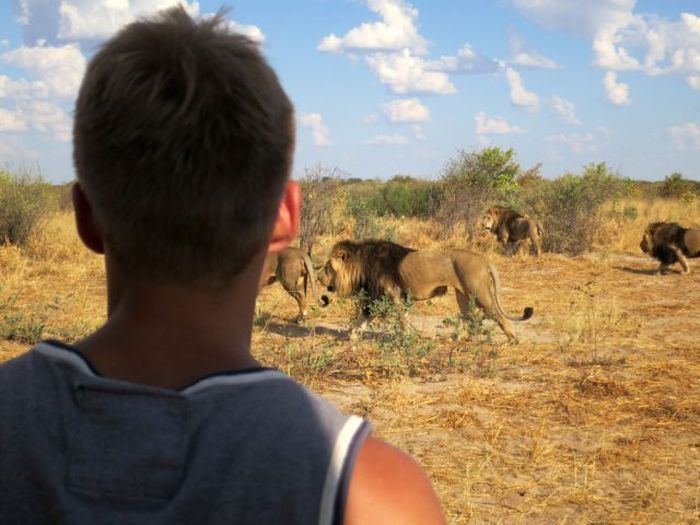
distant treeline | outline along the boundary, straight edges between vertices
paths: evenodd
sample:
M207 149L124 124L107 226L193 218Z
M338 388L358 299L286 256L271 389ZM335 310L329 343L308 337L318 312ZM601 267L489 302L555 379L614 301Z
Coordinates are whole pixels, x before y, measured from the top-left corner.
M359 238L374 235L373 218L386 216L428 218L437 220L447 235L457 224L465 224L469 237L474 235L479 218L488 206L496 204L509 206L539 219L547 232L544 244L546 250L574 254L591 249L594 235L600 224L604 204L633 198L648 199L662 198L693 202L700 196L700 182L690 180L679 173L671 173L659 182L637 181L621 176L603 162L585 165L579 173L566 173L554 179L546 179L540 175L540 163L525 170L518 164L515 150L492 147L476 151L461 151L447 162L441 174L434 181L403 175L396 175L385 181L338 176L337 170L319 166L307 170L301 181L306 194L313 197L305 201L306 210L302 210L302 246L312 246L315 236L331 229L331 217L338 217L338 205L355 222L354 235ZM636 218L636 210L632 206L613 212L630 219ZM311 213L316 217L316 228L304 228L304 215ZM327 224L321 226L319 217L325 217ZM326 213L319 212L325 205Z
M539 164L526 169L520 167L513 149L491 147L476 151L460 151L448 161L439 176L432 180L396 175L385 181L342 176L337 169L320 165L306 170L301 182L304 190L304 205L302 211L301 245L310 251L317 236L333 231L337 223L352 220L354 237L378 236L375 219L379 217L412 217L437 220L447 234L458 224L465 225L469 238L474 234L478 219L487 207L494 204L510 206L539 219L547 232L544 248L551 251L575 253L590 249L594 232L600 223L603 203L629 198L657 199L664 198L690 203L700 197L700 181L690 180L679 173L671 173L659 182L637 181L619 175L603 163L585 165L579 173L566 173L554 179L541 177ZM51 185L42 177L39 168L0 169L0 242L21 245L27 242L32 231L48 214L58 210L69 210L71 206L71 184ZM623 217L634 218L637 210L630 207L614 211Z

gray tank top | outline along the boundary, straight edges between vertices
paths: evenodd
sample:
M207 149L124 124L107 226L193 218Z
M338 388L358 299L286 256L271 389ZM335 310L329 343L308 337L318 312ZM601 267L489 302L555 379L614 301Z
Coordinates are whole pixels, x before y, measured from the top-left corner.
M0 366L0 524L190 524L323 524L342 523L348 484L357 453L369 430L369 424L355 416L344 416L333 406L277 370L261 369L217 374L203 378L179 392L100 377L77 351L54 342L44 342L20 357Z

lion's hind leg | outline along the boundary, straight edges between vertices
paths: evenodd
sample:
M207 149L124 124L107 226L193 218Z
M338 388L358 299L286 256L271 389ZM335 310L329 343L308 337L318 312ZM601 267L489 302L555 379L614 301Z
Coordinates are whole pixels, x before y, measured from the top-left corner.
M513 330L512 325L508 319L504 317L498 309L493 299L489 293L479 293L478 290L475 296L476 304L485 312L487 316L494 320L505 334L510 342L517 342L517 338ZM456 298L463 318L468 319L471 314L470 296L456 289Z
M286 282L282 281L283 287L287 292L297 303L299 312L295 322L300 322L304 320L308 313L307 309L305 284L303 276L299 276L295 282Z
M674 246L671 248L675 254L677 259L683 270L682 271L683 274L690 274L690 268L688 262L681 249Z
M529 233L532 244L534 248L535 254L538 258L541 254L541 236L538 228L536 224L532 224L530 228L530 232Z

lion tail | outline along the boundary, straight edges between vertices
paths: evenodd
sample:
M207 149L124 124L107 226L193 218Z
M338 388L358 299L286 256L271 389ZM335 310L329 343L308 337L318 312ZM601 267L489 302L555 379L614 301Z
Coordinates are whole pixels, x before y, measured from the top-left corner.
M304 282L304 287L306 292L306 285L309 281L311 285L312 294L317 302L321 304L324 304L322 300L319 297L317 293L315 281L316 281L315 273L312 262L308 254L302 252L302 256L306 270L306 276Z
M499 297L500 285L499 277L496 269L490 261L488 263L489 273L491 277L494 295L494 303L500 314L512 321L524 321L532 317L534 313L534 309L529 306L524 308L523 315L520 317L513 317L507 314L503 309L500 303Z

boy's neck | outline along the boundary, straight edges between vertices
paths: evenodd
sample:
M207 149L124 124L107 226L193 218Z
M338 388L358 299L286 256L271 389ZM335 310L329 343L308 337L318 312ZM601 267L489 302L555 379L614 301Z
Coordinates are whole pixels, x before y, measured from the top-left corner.
M119 278L118 272L108 270L109 319L102 328L75 346L83 352L100 374L111 378L166 388L179 389L208 374L224 371L251 368L260 366L249 352L255 301L257 293L260 272L255 262L229 285L215 290L193 287L154 284L128 283Z

